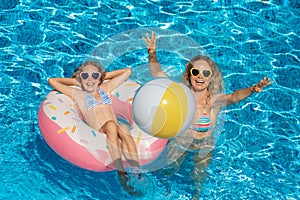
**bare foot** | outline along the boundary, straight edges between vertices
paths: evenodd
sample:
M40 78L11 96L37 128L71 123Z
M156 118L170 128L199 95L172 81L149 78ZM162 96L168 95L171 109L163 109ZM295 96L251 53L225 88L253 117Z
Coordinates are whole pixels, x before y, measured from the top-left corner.
M129 185L128 184L129 180L127 172L118 171L118 178L121 184L124 189L125 190L129 193L128 194L136 196L142 196L142 192L141 191L137 191L133 186Z

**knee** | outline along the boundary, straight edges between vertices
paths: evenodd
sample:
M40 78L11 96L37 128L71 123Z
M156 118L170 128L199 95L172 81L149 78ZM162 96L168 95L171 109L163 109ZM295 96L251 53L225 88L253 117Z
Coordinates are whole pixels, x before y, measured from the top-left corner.
M124 124L120 124L118 127L119 132L124 133L126 135L130 135L130 131L128 127Z
M129 132L129 129L128 129L127 125L123 124L120 124L118 125L120 130L124 132L128 132L127 131Z
M115 121L109 120L111 121L107 121L104 125L105 129L117 130L117 125Z
M131 134L130 135L130 131L126 125L122 124L123 125L119 125L119 130L118 128L119 132L118 130L119 134L119 137L122 139L129 139L133 138Z
M112 137L117 137L118 133L118 124L117 126L116 122L112 121L109 121L104 124L104 129L107 135L107 137L111 138Z

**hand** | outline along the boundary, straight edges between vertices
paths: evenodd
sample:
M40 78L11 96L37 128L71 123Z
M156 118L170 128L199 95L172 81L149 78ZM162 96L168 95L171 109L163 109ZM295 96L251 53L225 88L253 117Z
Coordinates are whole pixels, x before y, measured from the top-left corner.
M151 55L156 53L156 37L153 31L152 33L152 39L150 38L149 37L148 33L146 33L146 38L144 37L141 38L146 42L148 50L148 53Z
M251 91L254 92L261 92L263 88L273 83L274 82L270 82L270 78L268 78L264 77L260 82L255 85L251 87Z
M76 80L75 85L81 87L81 83Z

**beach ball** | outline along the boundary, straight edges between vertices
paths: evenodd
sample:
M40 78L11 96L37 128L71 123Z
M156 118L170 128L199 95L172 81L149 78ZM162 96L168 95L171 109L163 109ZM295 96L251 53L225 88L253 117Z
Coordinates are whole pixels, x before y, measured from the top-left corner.
M194 96L188 87L181 83L174 82L167 78L158 78L143 85L135 94L132 104L133 117L135 122L141 130L155 137L162 138L171 138L187 130L191 124L194 118L196 108L196 104Z

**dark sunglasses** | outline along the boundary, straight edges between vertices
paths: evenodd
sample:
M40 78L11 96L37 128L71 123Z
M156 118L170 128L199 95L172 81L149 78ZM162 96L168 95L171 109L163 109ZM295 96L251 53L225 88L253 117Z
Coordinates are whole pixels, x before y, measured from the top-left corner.
M80 75L80 77L84 80L88 79L91 75L94 80L98 80L100 78L101 74L100 72L94 72L90 74L90 73L85 72L81 72Z
M201 74L201 75L207 78L211 76L212 75L212 71L209 69L200 70L197 68L191 68L190 71L191 75L195 76L199 76L200 72Z

